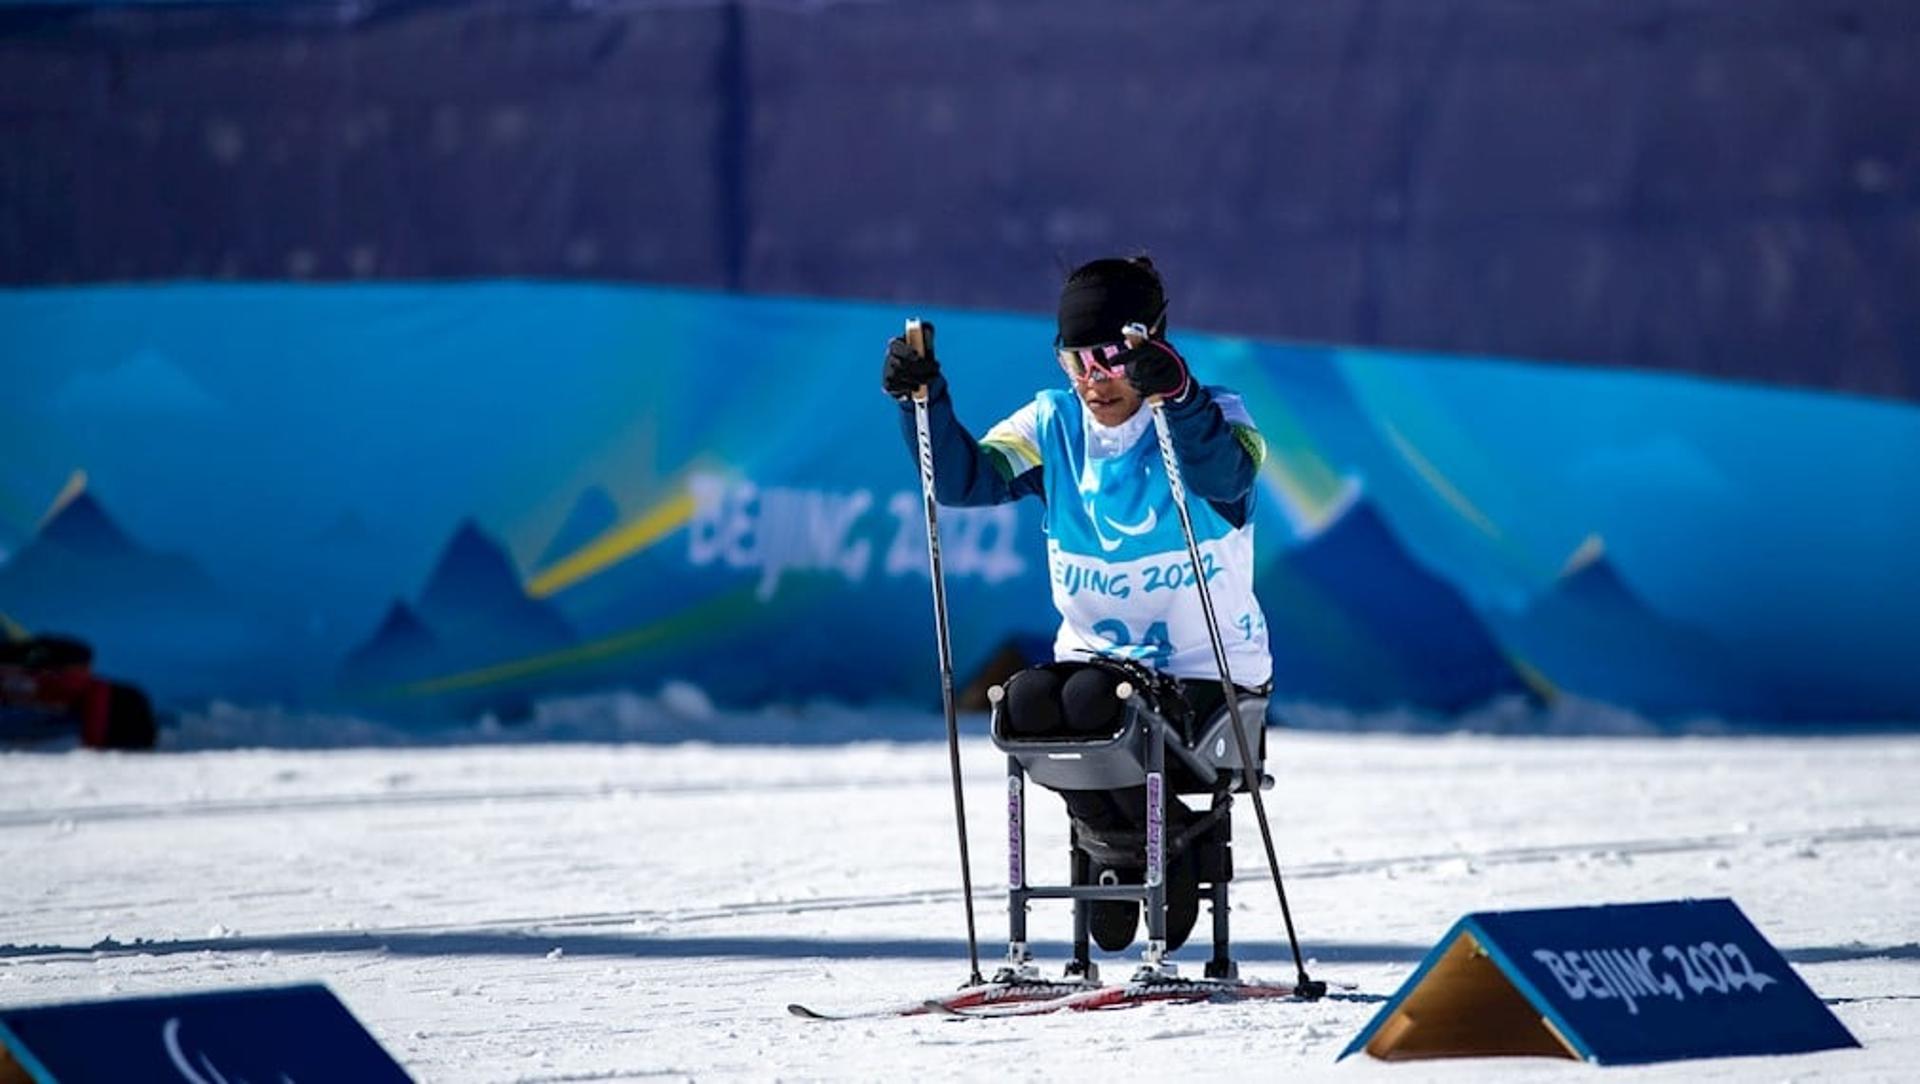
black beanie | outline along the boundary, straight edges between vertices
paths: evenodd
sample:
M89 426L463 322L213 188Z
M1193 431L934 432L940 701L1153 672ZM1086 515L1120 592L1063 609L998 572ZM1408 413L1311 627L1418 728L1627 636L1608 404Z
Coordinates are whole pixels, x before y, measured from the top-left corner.
M1068 276L1059 298L1058 331L1060 345L1071 347L1100 345L1122 341L1122 327L1133 322L1144 324L1156 334L1162 333L1166 302L1162 283L1149 258L1142 256L1129 259L1111 258L1096 260L1079 267Z

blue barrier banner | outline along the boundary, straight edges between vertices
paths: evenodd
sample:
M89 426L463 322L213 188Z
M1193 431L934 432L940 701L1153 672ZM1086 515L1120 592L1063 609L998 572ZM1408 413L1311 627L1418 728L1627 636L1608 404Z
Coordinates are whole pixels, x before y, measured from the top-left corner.
M226 703L324 706L392 722L527 718L554 697L689 682L728 704L939 702L921 494L899 407L879 391L879 358L908 315L935 320L956 414L977 436L1062 381L1049 317L589 285L496 282L430 285L101 287L0 293L0 623L89 642L100 673L145 687L164 708ZM1365 712L1467 713L1491 705L1601 701L1674 726L1703 719L1809 728L1920 719L1911 632L1920 617L1920 505L1898 463L1920 462L1920 407L1667 377L1246 340L1181 330L1176 342L1202 381L1239 394L1267 451L1254 484L1254 584L1268 623L1278 705L1309 703ZM956 674L965 689L1026 644L1048 651L1057 623L1039 501L940 512Z
M1601 1064L1632 1064L1707 1057L1773 1055L1858 1046L1854 1038L1730 899L1469 914L1453 927L1403 987L1341 1054L1343 1058L1363 1049L1384 1059L1511 1054L1565 1055Z
M299 986L0 1010L0 1047L38 1084L102 1081L308 1081L405 1082L411 1079L324 985ZM5 1077L5 1059L0 1057L0 1077Z

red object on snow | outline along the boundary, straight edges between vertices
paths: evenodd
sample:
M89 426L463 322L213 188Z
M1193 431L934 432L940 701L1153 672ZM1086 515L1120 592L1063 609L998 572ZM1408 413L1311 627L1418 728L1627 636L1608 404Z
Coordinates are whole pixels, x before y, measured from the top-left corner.
M92 669L93 652L84 642L61 636L46 636L0 642L0 741L58 738L77 732L84 746L101 749L144 749L153 747L158 734L149 700L137 687L100 677Z

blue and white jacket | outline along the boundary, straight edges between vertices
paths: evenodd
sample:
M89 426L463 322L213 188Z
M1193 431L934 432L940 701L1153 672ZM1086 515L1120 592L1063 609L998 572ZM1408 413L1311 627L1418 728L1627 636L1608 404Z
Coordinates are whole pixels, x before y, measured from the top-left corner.
M934 450L936 500L950 506L992 505L1031 495L1043 500L1052 599L1062 619L1055 641L1055 659L1066 661L1101 655L1135 658L1173 677L1219 680L1176 509L1147 406L1115 428L1099 424L1069 389L1047 389L976 441L956 418L943 377L929 388L929 421ZM1266 448L1238 395L1222 387L1202 387L1184 401L1164 408L1189 498L1189 510L1235 684L1261 686L1272 676L1266 622L1253 592L1253 484ZM912 409L907 403L901 422L910 449L918 448Z

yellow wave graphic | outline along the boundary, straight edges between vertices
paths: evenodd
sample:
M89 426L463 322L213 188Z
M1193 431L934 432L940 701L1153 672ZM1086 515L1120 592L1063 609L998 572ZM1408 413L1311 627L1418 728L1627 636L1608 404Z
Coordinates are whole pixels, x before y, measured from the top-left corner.
M430 696L478 689L561 670L593 664L724 626L728 621L744 617L759 606L750 588L744 588L664 619L585 644L380 690L381 697L407 697Z
M695 504L693 495L683 490L658 504L641 516L608 532L539 573L527 584L527 593L533 598L544 598L595 575L635 554L684 525L692 516Z
M1504 540L1504 532L1487 516L1430 460L1423 454L1392 423L1382 420L1381 428L1400 455L1428 486L1460 515L1483 533L1496 540Z
M1325 458L1304 425L1283 401L1262 404L1261 436L1267 451L1258 473L1279 499L1281 510L1297 535L1308 535L1323 525L1329 514L1340 505L1347 483Z
M1509 664L1533 694L1542 701L1551 704L1561 697L1561 689L1549 676L1525 658L1516 653L1509 651L1505 656Z
M83 469L76 469L70 473L68 480L42 517L37 526L43 530L69 504L87 491L89 481L87 472Z
M1340 502L1341 490L1337 483L1330 489L1323 480L1331 473L1317 470L1306 473L1290 468L1289 462L1282 457L1269 457L1259 473L1279 499L1282 512L1296 535L1304 536L1317 532Z

